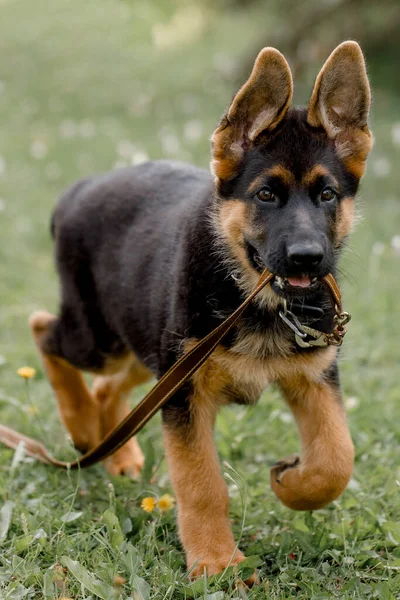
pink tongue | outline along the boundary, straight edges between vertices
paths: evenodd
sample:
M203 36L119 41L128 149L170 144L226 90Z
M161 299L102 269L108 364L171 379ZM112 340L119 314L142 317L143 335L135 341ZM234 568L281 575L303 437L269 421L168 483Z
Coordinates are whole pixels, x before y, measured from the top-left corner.
M305 288L311 285L311 281L309 277L304 275L301 276L297 277L288 277L288 281L291 286Z

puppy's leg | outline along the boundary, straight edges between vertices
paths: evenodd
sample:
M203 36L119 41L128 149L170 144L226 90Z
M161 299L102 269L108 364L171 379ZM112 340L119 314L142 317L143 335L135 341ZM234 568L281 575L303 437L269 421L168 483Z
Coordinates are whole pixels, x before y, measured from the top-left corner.
M216 405L196 395L190 398L190 406L166 407L163 412L163 430L170 475L177 499L179 534L186 552L188 569L194 567L191 575L195 577L203 575L205 568L208 575L218 573L230 564L235 564L244 560L244 555L236 549L228 514L228 492L221 473L213 437L213 430L217 409Z
M99 406L92 397L88 389L81 372L64 359L46 352L46 343L57 320L55 316L47 312L39 311L32 315L29 322L32 333L40 354L41 359L49 380L57 398L60 417L65 426L70 433L75 447L84 452L98 444L101 438Z
M129 414L129 408L127 400L129 393L133 387L145 382L152 377L152 373L133 357L132 363L122 371L113 375L95 377L92 390L94 399L98 402L100 409L102 439L122 420ZM135 437L133 437L110 457L106 459L105 465L110 474L117 475L124 473L136 477L140 472L144 463L144 457L141 449Z
M290 380L280 380L280 386L295 417L300 435L302 447L302 456L282 460L271 469L271 485L278 498L287 506L296 510L311 510L321 508L336 499L344 490L352 475L354 459L354 450L347 423L338 385L333 381L329 380L318 382L308 380L303 376Z

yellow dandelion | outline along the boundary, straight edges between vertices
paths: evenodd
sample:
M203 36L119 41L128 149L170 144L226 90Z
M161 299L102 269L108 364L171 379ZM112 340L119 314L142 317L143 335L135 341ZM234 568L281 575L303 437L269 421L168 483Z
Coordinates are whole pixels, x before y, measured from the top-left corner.
M165 494L158 499L157 505L160 511L163 512L167 511L173 508L175 503L175 499L170 495L169 494Z
M31 367L25 366L26 367L22 367L17 370L17 374L21 377L25 379L29 379L34 377L36 373L35 369Z
M145 512L150 513L155 509L156 503L155 499L152 497L144 497L141 503L141 507Z

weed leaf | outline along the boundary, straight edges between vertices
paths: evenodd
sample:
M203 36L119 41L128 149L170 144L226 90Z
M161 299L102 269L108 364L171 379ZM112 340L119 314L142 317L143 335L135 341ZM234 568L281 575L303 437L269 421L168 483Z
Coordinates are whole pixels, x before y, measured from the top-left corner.
M112 548L118 549L121 545L124 540L124 538L118 518L115 514L111 509L107 509L103 514L103 519L106 525Z
M145 450L145 461L143 469L141 475L141 479L143 484L148 484L153 476L153 470L155 463L155 454L154 447L151 441L152 440L148 440Z
M396 600L395 597L390 591L386 583L382 582L380 582L376 584L375 589L377 590L379 599L382 600Z
M135 591L134 596L135 600L148 600L150 597L150 586L144 579L137 575L136 571L139 564L139 557L137 549L129 542L125 547L125 551L122 557L122 560L126 567L129 574L130 585Z
M6 538L11 521L13 509L13 502L7 500L2 507L0 511L0 543Z
M75 512L71 511L61 516L60 520L64 523L70 523L78 519L82 516L83 513L81 512Z
M62 564L67 567L72 574L84 587L97 596L105 600L109 600L113 597L114 591L112 587L105 583L99 580L93 575L88 572L85 567L78 562L73 560L67 556L63 556L61 560Z

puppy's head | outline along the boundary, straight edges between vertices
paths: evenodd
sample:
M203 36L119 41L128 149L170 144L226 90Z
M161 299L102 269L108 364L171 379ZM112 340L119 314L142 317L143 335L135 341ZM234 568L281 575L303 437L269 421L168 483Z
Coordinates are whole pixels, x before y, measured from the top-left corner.
M217 195L214 219L219 235L244 287L251 289L261 271L265 266L276 276L272 286L273 295L298 296L311 295L319 286L319 279L334 270L338 252L345 238L351 231L354 219L354 198L373 142L367 123L370 104L370 91L363 55L357 42L346 42L338 46L328 59L318 76L307 109L291 108L293 86L290 69L284 57L274 48L264 48L257 58L251 76L239 91L212 137L212 168L216 181Z

